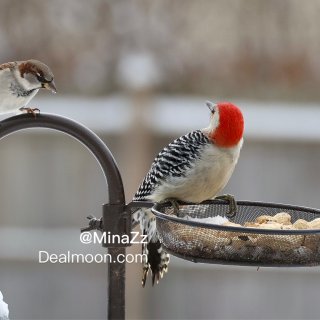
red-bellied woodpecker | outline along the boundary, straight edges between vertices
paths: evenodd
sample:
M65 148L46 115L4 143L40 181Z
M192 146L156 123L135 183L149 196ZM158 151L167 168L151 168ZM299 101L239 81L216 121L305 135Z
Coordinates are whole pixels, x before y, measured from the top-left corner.
M224 188L231 176L238 160L243 141L244 121L241 111L238 107L228 102L222 102L215 104L206 102L211 112L210 123L207 128L193 131L175 140L162 150L155 159L134 197L133 201L149 200L153 202L162 202L171 199L195 203L214 198ZM147 235L148 243L142 244L142 251L147 257L143 264L143 271L142 284L144 287L149 269L152 273L152 284L160 279L167 270L169 261L169 256L162 248L157 234L155 218L150 209L140 209L133 213L133 224L140 223L140 227L144 235Z

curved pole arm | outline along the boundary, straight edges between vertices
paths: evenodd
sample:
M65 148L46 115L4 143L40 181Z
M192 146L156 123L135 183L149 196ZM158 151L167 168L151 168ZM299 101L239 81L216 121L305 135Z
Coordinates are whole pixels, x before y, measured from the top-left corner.
M61 116L49 114L37 114L36 117L30 114L24 114L8 118L0 122L0 139L14 132L30 128L47 128L56 130L67 134L75 138L87 147L92 153L100 164L107 182L108 188L108 202L111 204L125 204L124 191L121 176L115 161L110 151L101 139L94 133L86 127L72 120Z
M28 114L24 114L8 118L0 122L0 139L5 137L14 132L30 128L47 128L56 130L67 134L74 138L86 146L93 154L99 163L105 176L108 187L107 202L103 207L103 228L105 232L110 231L117 233L119 232L128 234L131 226L129 212L125 212L125 199L122 179L115 161L110 151L100 138L90 130L84 126L70 119L61 116L49 114L38 114L35 116ZM125 319L125 263L108 263L108 319ZM111 247L108 249L112 259L112 261L116 261L117 256L126 254L122 244L116 248ZM102 244L108 247L110 244Z

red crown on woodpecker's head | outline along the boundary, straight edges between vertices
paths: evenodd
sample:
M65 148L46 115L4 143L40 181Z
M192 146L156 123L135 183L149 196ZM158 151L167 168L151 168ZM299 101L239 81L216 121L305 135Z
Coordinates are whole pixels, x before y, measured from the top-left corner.
M209 135L209 137L217 146L224 147L231 147L237 145L243 136L244 128L244 119L241 111L238 107L233 104L229 102L220 102L211 107L208 105L213 115L212 121L216 122L215 127Z

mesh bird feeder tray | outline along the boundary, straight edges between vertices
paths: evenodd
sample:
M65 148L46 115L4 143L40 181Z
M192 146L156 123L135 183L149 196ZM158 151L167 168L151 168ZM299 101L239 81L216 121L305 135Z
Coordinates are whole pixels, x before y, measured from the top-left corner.
M293 223L300 219L311 221L320 217L320 210L287 205L244 201L237 203L237 212L232 221L244 227L220 225L201 222L201 219L220 216L225 216L229 209L228 203L224 201L211 200L198 204L180 204L178 217L170 203L156 204L152 210L156 217L157 227L161 242L168 252L181 258L195 262L240 265L265 266L314 266L320 264L320 229L287 230L283 229L263 229L252 227L245 227L243 225L254 220L263 215L273 216L280 212L285 212L291 216L291 222Z

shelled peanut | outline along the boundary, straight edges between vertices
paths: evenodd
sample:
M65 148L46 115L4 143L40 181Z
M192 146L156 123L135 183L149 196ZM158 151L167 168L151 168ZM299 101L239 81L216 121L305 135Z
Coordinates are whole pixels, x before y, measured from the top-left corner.
M315 229L320 229L320 218L317 218L311 221L307 221L303 219L299 219L293 223L291 221L291 217L288 213L284 212L280 212L273 216L267 215L263 215L259 216L253 221L245 222L243 226L246 227L265 229L284 230L294 230ZM231 222L226 222L224 225L228 226Z
M228 234L233 246L238 247L242 245L266 246L273 249L282 251L297 248L304 246L310 249L314 250L319 246L320 236L318 235L299 235L297 234L293 236L289 235L261 234L256 233L252 234L247 234L245 237L239 233ZM303 219L299 219L292 223L290 214L283 212L279 212L273 216L269 215L263 215L259 216L253 221L249 221L241 225L228 222L224 223L225 226L234 226L252 228L274 230L313 230L320 229L320 218L317 218L311 221L307 221Z

